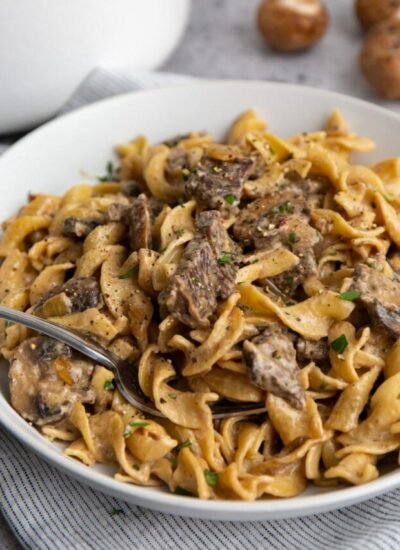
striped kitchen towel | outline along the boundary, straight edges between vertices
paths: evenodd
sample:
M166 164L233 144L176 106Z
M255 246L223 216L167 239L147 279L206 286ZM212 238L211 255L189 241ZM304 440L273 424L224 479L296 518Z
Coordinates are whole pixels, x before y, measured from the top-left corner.
M273 549L332 550L397 550L400 546L400 489L361 504L338 511L296 519L245 523L235 522L214 522L184 518L153 512L137 506L127 504L97 492L51 467L15 440L5 431L0 429L0 499L1 511L23 547L40 550L48 549L101 550L126 549L145 550L172 549L176 550L207 549L225 550L263 548ZM174 75L143 73L130 78L99 70L92 73L83 83L61 112L65 112L91 102L122 92L185 82L185 78ZM11 143L0 141L0 152Z

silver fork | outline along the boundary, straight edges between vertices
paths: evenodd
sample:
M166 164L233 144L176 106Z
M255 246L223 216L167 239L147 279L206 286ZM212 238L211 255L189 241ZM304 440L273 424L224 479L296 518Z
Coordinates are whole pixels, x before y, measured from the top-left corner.
M50 321L42 319L26 313L0 306L0 318L15 323L20 324L52 338L65 344L107 368L114 374L116 387L128 402L144 413L159 417L165 417L142 392L137 380L132 378L133 369L126 368L126 363L122 361L113 354L88 337L81 334L74 330L65 328ZM259 403L239 403L228 402L211 405L213 419L222 419L227 417L256 415L265 412L265 407Z

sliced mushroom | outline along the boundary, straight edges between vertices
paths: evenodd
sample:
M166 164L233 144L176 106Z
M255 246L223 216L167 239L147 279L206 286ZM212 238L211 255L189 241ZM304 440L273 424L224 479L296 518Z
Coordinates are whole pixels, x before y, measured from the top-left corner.
M27 420L39 425L56 422L69 415L72 409L73 404L77 402L86 403L93 403L96 395L90 385L90 380L94 368L91 363L72 353L68 347L45 337L37 337L26 340L16 348L11 359L9 374L11 401L13 407Z
M300 371L296 359L296 353L292 339L287 330L277 324L272 324L264 330L262 334L243 344L243 354L245 363L249 371L251 379L255 385L273 394L286 400L289 404L298 409L304 408L305 402L305 391L300 381Z

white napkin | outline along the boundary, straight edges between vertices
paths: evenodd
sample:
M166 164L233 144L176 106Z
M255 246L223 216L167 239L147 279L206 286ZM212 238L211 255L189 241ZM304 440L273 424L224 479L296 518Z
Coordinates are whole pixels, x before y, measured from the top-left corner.
M0 429L0 501L1 511L21 544L26 548L42 549L107 550L132 548L136 550L161 549L208 549L225 550L261 548L283 549L370 550L397 550L400 546L400 489L343 510L297 519L240 523L240 518L235 522L216 522L188 519L150 511L101 494L74 480L45 463ZM163 86L188 81L185 77L159 73L143 73L127 78L114 73L96 70L82 84L62 111L64 112L112 95L133 90Z

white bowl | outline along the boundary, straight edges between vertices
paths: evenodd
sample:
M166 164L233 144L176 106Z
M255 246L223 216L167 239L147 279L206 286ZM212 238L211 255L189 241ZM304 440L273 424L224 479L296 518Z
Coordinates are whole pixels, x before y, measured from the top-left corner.
M146 133L152 141L160 140L195 129L209 130L216 136L222 136L235 116L252 105L269 121L271 131L284 135L321 128L328 115L336 108L341 109L355 131L373 138L380 148L372 154L362 158L366 161L399 154L400 117L386 110L356 99L325 91L291 85L253 82L230 81L187 85L176 88L129 94L113 98L85 108L51 122L27 136L11 148L0 160L0 179L6 190L0 202L0 221L11 215L26 201L27 191L60 193L81 179L80 170L96 174L103 172L106 161L112 156L111 149L114 144L131 138L139 133ZM49 442L23 420L9 405L6 369L0 369L0 422L18 439L46 460L64 472L99 490L127 501L161 511L199 518L240 521L285 518L310 514L347 506L400 486L400 470L396 469L365 485L335 489L323 489L312 487L298 497L287 499L265 499L254 502L208 501L173 495L159 489L140 487L121 483L112 479L109 468L99 466L90 469L71 458L63 456L61 446Z
M46 120L58 110L92 69L105 66L125 70L154 69L165 61L182 36L188 17L191 0L0 0L0 134L30 128Z

